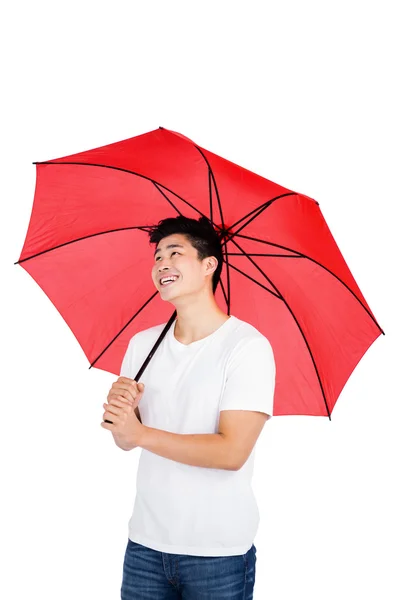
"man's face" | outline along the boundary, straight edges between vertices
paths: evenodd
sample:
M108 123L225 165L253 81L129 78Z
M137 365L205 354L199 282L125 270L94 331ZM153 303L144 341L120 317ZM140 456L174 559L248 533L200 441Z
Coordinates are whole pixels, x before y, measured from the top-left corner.
M153 282L160 293L162 299L169 301L188 294L195 294L208 285L212 277L208 258L201 261L198 258L197 250L193 247L184 235L180 234L174 234L162 239L157 246L155 250L154 263L152 270L152 276ZM160 278L164 278L169 276L174 276L175 281L161 284Z

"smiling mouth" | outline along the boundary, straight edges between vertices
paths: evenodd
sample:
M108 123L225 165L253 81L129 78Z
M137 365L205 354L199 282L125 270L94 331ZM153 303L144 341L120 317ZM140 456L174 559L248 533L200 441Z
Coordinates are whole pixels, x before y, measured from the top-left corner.
M179 277L175 278L177 279L171 281L167 281L167 282L163 284L160 281L160 286L161 288L165 288L170 286L177 282L179 279Z

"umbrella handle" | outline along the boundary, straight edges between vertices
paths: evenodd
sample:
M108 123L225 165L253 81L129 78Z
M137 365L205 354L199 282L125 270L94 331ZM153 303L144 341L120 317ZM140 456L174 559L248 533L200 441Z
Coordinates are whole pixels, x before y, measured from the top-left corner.
M177 314L176 309L161 333L146 359L142 365L140 369L135 378L135 381L138 381L151 359L158 347L161 343L167 332L176 318ZM112 424L114 422L107 420L103 422Z

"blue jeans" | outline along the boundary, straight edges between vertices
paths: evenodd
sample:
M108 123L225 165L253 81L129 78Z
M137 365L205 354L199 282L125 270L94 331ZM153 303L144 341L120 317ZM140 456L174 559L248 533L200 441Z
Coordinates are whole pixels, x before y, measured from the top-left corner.
M123 577L121 589L121 600L253 600L253 591L255 582L256 550L254 543L245 555L223 556L200 556L173 554L154 550L128 539L123 566Z

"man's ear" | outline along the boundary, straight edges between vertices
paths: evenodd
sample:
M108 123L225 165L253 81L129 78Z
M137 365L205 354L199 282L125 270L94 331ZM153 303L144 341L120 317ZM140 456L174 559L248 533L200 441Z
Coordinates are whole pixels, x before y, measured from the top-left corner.
M207 270L207 274L213 273L217 268L218 266L218 260L214 257L207 257L207 262L206 266Z

